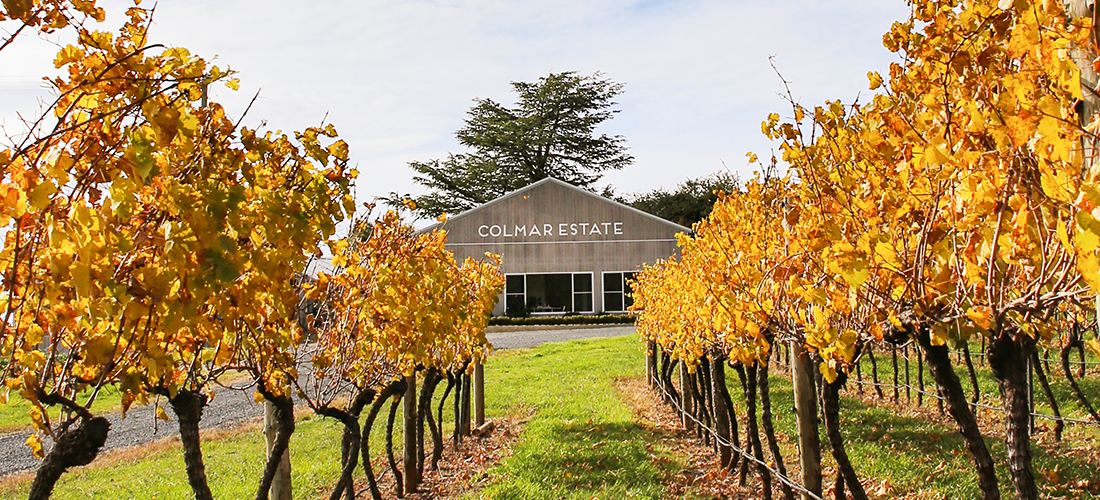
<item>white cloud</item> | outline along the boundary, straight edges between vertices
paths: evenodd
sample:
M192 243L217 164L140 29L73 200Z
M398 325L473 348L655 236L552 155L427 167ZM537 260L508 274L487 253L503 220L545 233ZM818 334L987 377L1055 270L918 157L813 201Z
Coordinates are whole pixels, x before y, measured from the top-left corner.
M787 109L777 94L783 87L767 62L771 55L801 102L814 105L828 98L851 99L866 88L866 71L883 70L894 57L881 47L881 36L892 22L908 15L906 3L875 0L815 2L802 0L744 1L436 1L240 2L205 0L160 0L154 19L152 40L186 48L240 72L241 91L218 90L214 94L233 114L240 114L258 88L263 90L245 123L290 131L318 123L326 114L348 142L361 174L359 185L363 198L392 191L418 192L405 163L461 151L453 136L475 96L511 103L509 81L531 81L551 71L603 72L607 77L626 84L619 115L601 130L626 137L637 164L605 177L623 193L665 187L721 168L720 160L743 173L745 152L765 153L772 147L760 133L759 125L769 112ZM38 91L37 76L50 71L53 47L28 38L0 55L0 115L11 132L14 109L27 111ZM109 24L118 25L126 3L110 0Z

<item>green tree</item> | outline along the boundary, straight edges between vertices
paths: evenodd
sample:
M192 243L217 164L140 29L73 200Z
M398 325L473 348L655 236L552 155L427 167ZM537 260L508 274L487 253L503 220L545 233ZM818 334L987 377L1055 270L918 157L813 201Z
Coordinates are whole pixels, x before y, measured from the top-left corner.
M634 162L623 137L596 133L596 128L618 112L614 98L622 93L623 85L605 78L599 73L584 77L574 72L551 73L534 83L511 82L518 99L514 107L506 107L490 99L476 99L462 128L455 133L459 143L468 148L467 152L425 162L415 161L408 164L416 173L414 181L432 191L414 199L419 215L435 217L445 212L453 213L472 208L536 181L551 176L590 190L606 171L619 169ZM392 193L389 202L395 203L410 197Z
M709 216L718 198L718 192L723 191L730 193L738 191L740 187L740 180L735 174L727 172L719 172L709 175L684 181L672 192L661 189L616 198L617 200L638 209L684 226L689 227Z

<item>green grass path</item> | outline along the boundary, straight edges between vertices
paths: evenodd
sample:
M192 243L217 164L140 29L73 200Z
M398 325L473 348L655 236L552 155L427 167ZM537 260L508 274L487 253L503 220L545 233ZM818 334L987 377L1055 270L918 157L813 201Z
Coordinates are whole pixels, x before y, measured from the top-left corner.
M517 439L514 454L490 474L489 486L479 494L496 498L662 498L664 473L653 464L650 454L667 456L653 435L637 423L630 409L620 400L613 386L614 377L642 375L642 350L635 336L624 337L544 345L536 350L506 351L492 356L486 366L486 409L489 417L517 414L528 416L523 435ZM73 470L63 476L55 490L55 499L190 499L180 446L176 444L132 458ZM332 420L308 414L299 421L291 441L292 479L296 499L312 499L333 483L338 474L340 426ZM215 499L252 498L263 466L263 439L257 429L203 443L203 454ZM8 483L0 486L0 500L25 498L30 482ZM371 442L372 451L379 455L384 448L384 416L376 423ZM376 474L384 468L384 460L376 460ZM445 410L446 436L452 419ZM395 448L400 448L400 434L395 431Z
M642 350L635 336L544 345L532 353L504 355L493 359L486 369L486 388L496 394L486 400L489 415L533 412L514 448L514 454L491 472L490 484L475 495L500 499L523 499L660 498L665 494L661 479L670 471L659 470L650 454L671 458L659 444L656 436L638 423L631 409L623 402L613 386L615 377L643 375Z

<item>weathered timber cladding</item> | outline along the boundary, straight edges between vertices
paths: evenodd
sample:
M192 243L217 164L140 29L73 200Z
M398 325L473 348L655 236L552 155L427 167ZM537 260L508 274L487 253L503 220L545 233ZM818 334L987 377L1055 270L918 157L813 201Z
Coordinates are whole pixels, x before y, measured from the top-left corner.
M467 257L483 259L486 252L501 254L504 274L591 272L593 276L595 311L603 311L602 272L636 271L644 264L667 258L677 253L675 235L689 229L642 212L555 179L548 178L451 218L442 226L447 232L447 244L460 262ZM494 314L502 314L505 310L502 296Z

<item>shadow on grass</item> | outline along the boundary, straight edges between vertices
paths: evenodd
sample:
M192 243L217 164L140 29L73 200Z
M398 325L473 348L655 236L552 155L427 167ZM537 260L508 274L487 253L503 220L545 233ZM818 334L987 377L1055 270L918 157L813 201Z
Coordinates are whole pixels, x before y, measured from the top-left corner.
M501 499L556 498L664 498L664 478L679 467L656 445L660 435L634 422L624 421L595 423L558 421L528 427L525 432L526 442L518 447L501 472L507 477L505 481L485 489L480 496Z
M859 459L855 465L859 474L878 478L886 475L906 490L931 488L949 497L962 498L976 498L979 494L972 462L963 439L951 423L942 424L911 414L903 407L893 407L885 401L879 406L865 406L857 400L844 398L843 414L845 436ZM1032 441L1033 466L1042 494L1078 498L1097 493L1100 481L1095 481L1097 460L1088 453L1081 453L1082 440L1067 438L1062 443L1037 442L1038 434ZM985 441L995 461L1001 493L1010 497L1014 490L1006 466L1007 454L1003 439L987 433Z
M562 453L544 455L543 460L546 467L558 470L563 479L563 485L569 488L599 490L618 485L629 490L649 488L660 483L661 476L675 470L674 464L667 457L653 456L653 446L659 437L655 432L636 423L591 424L556 424L550 428ZM653 467L654 462L659 465L659 470Z
M979 496L973 464L962 437L947 416L942 422L929 415L914 413L916 399L914 394L912 406L905 404L905 393L901 392L901 404L893 405L891 394L869 406L858 398L857 386L851 383L842 399L841 420L847 449L859 477L872 479L876 486L887 480L893 493L923 493L926 497L975 498ZM1090 498L1100 491L1100 477L1094 472L1100 468L1100 459L1089 452L1096 445L1099 432L1092 426L1078 427L1076 436L1067 428L1066 438L1060 443L1053 442L1042 421L1037 421L1039 431L1033 438L1032 448L1034 469L1043 496L1075 498ZM771 378L771 393L777 431L790 437L797 436L794 416L790 411L793 401L789 379L781 372ZM991 432L987 432L985 440L995 461L1002 496L1014 496L1008 472L1001 426ZM741 417L744 408L739 383L733 378L729 382ZM796 460L797 454L789 437L784 446L785 459ZM992 404L1000 405L1000 397L990 376L993 394L986 393ZM832 462L825 442L822 452L827 467ZM879 359L880 381L890 382L883 372L884 362ZM924 409L935 409L935 401L926 397ZM1037 402L1044 401L1037 384ZM1094 377L1086 383L1096 390ZM964 388L969 391L968 380L963 378ZM869 380L869 372L864 372L864 379ZM927 390L935 391L930 382ZM888 376L892 379L892 367Z

